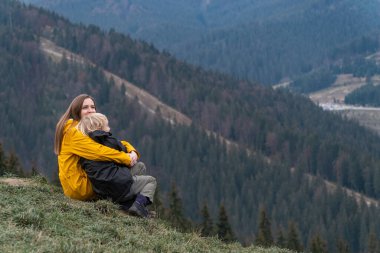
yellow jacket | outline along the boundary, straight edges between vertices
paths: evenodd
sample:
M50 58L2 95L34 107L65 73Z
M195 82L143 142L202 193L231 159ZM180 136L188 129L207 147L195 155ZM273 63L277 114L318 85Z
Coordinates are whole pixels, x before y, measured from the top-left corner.
M92 189L92 185L85 172L81 167L79 163L80 156L90 160L101 161L111 161L122 164L129 165L131 161L130 156L124 152L121 152L111 148L99 144L86 135L82 134L79 130L74 127L79 123L70 119L66 123L64 130L64 134L61 147L61 151L58 156L59 176L60 181L65 195L71 198L81 200L86 200L91 199L95 195ZM122 141L122 143L126 148L128 152L135 151L139 155L139 154L133 146L126 141Z

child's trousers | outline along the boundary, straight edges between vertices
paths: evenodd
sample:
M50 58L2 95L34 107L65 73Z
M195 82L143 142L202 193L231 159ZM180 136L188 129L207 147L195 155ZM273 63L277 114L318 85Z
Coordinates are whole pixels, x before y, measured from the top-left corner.
M146 173L146 167L144 163L140 162L138 162L130 169L133 177L133 183L131 187L130 192L133 194L138 194L138 193L144 196L149 198L149 199L153 204L154 195L156 188L157 184L156 180L153 176L145 175Z

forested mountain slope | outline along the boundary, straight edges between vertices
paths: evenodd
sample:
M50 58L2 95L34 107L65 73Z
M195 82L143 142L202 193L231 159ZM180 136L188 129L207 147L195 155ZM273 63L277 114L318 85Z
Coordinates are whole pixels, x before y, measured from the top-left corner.
M322 179L329 180L378 200L380 196L379 182L380 146L378 137L358 126L323 111L305 98L283 91L276 91L188 65L158 51L153 47L112 31L104 32L94 26L74 25L56 15L11 1L1 1L0 6L0 77L0 118L0 140L8 150L15 150L22 159L25 167L35 166L51 177L56 173L57 167L52 148L53 135L55 124L73 97L82 92L90 93L96 98L98 110L109 116L114 135L129 139L143 155L143 160L157 178L162 192L167 192L172 183L176 184L182 197L186 214L195 220L199 219L199 211L205 202L214 218L221 204L225 205L233 228L241 242L253 243L257 232L259 207L265 207L272 222L272 229L276 241L288 227L288 222L293 221L298 228L300 240L306 249L317 235L325 241L331 251L336 251L336 244L344 242L355 252L367 250L370 235L379 236L380 220L377 207L360 204L340 190L329 191ZM121 90L105 77L103 69L114 73L143 89L192 119L191 127L172 124L153 115L140 105L138 99L125 96L125 91ZM44 37L94 63L98 66L78 64L70 60L55 62L46 57L40 47ZM226 145L206 133L205 128L239 144L239 147L227 151ZM315 180L307 180L308 173L317 176ZM27 94L28 99L21 99L19 94Z
M38 4L62 14L74 21L98 25L106 29L113 28L137 38L152 42L158 49L164 49L185 60L201 66L225 72L240 78L255 80L265 84L274 84L285 78L294 78L299 75L307 73L331 61L334 55L346 47L353 41L372 35L379 36L379 23L380 3L376 0L328 0L324 1L314 0L270 0L210 1L206 0L188 1L184 0L176 1L167 0L159 1L123 1L119 0L105 1L84 0L86 1L62 0L57 1L35 0L24 0L24 2ZM344 54L354 54L353 50Z

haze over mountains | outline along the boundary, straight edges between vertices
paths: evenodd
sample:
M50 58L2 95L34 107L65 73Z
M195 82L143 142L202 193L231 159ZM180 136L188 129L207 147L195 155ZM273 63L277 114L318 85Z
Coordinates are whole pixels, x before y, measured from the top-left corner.
M0 99L7 102L0 105L0 140L8 150L15 150L28 170L33 165L49 176L56 174L56 161L51 148L55 124L73 97L84 91L96 97L98 109L109 116L113 132L116 136L127 137L142 154L147 166L158 179L162 192L167 192L174 182L178 187L187 217L199 220L198 213L205 202L208 206L212 217L216 217L220 205L225 205L233 228L241 242L249 244L254 242L257 235L258 215L261 207L265 207L271 220L273 235L277 244L281 233L287 233L290 224L296 224L299 238L306 250L316 238L321 238L331 252L338 252L337 245L345 245L353 252L368 251L370 237L378 244L380 232L380 221L377 204L380 198L380 137L355 124L324 111L304 97L282 90L275 90L187 64L159 51L152 45L113 31L103 31L95 26L74 25L52 13L8 0L0 2L0 78ZM111 73L147 92L161 102L180 112L191 120L191 126L168 123L158 107L153 112L145 107L138 96L129 96L131 87L108 78L104 71ZM83 61L78 61L73 56L54 59L58 47L80 56ZM28 94L27 106L20 106L20 94ZM52 43L51 54L46 54L45 41ZM224 140L229 140L238 145L230 149ZM224 138L215 138L211 131ZM363 198L372 198L368 205Z

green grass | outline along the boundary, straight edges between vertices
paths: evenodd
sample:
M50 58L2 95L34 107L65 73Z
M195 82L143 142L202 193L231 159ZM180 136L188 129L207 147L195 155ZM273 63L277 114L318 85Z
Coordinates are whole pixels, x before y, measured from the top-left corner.
M291 252L276 248L266 249L255 247L242 247L239 243L225 244L215 238L202 238L196 232L190 233L180 233L166 224L162 219L141 219L129 216L119 211L117 206L108 201L86 202L77 201L66 198L59 187L53 186L36 177L30 180L30 185L14 186L0 182L0 252L117 252L269 252Z

